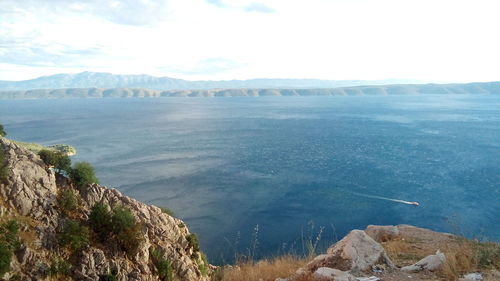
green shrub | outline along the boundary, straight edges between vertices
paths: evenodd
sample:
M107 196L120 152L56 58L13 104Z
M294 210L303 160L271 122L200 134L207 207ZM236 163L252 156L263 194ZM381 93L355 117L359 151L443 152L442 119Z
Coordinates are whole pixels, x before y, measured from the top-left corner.
M0 146L0 183L6 183L8 178L8 168L5 153L3 147Z
M7 134L4 129L3 125L1 123L0 126L0 136L5 137Z
M107 274L99 276L99 281L118 281L118 279L116 275L117 274L108 273L110 274Z
M190 247L194 249L192 250L195 252L199 252L200 250L199 241L197 235L194 233L187 235L186 238L188 242Z
M21 242L19 239L19 227L16 221L10 220L0 225L0 279L6 273L10 270L10 264L14 251L20 248Z
M72 169L70 169L69 174L70 178L74 181L74 183L81 187L87 186L88 185L92 183L100 183L95 175L95 172L93 168L89 163L85 162L78 162L80 163L76 163Z
M70 264L65 260L61 258L59 258L52 262L52 263L49 269L49 275L53 276L62 275L66 276L70 274L71 268L71 264Z
M52 166L55 168L60 171L62 170L67 171L69 171L71 167L71 161L70 157L61 152L53 150L47 149L43 149L37 153L47 166Z
M10 248L8 244L2 241L0 241L0 279L6 273L10 270L10 265L13 253Z
M136 220L134 216L130 210L122 206L117 207L113 209L113 214L111 218L112 226L112 231L116 234L117 234L126 230L127 229L131 228L136 224Z
M474 242L473 247L474 254L476 262L479 268L488 269L492 269L500 266L500 243L490 242Z
M89 244L89 231L87 227L81 225L76 221L72 220L68 220L63 226L61 230L58 234L58 238L60 245L64 247L69 246L73 251L81 249Z
M140 224L136 220L134 216L130 210L121 206L119 206L113 209L113 213L111 219L111 229L114 235L119 246L131 256L135 255L138 251L140 246L144 240Z
M166 207L162 206L164 207L159 207L163 213L167 214L168 215L173 217L174 215L175 217L175 212L174 212L170 209Z
M97 202L91 209L89 217L89 223L91 228L97 235L100 241L103 242L107 240L111 235L111 229L112 223L111 225L112 217L109 211L107 206L101 202Z
M116 239L121 249L125 251L129 256L135 256L139 251L140 247L144 240L143 234L141 228L140 224L136 224L130 228L128 228L121 232L116 234Z
M60 152L57 152L61 155L57 162L55 166L56 169L60 171L64 171L69 172L71 169L71 158L68 156Z
M151 252L153 263L158 273L160 281L172 281L173 279L173 269L171 264L168 260L163 258L161 253L160 250L156 249Z
M69 189L66 189L59 193L57 200L57 203L62 212L65 216L67 216L78 209L79 205L79 201L73 190Z
M206 255L202 252L200 252L201 256L201 260L197 260L198 268L203 276L207 276L208 274L209 269L208 268L208 261Z

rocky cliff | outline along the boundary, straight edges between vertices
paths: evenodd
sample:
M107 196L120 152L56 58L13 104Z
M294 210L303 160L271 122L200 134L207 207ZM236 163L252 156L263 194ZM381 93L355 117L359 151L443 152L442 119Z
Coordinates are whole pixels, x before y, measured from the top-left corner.
M198 247L192 243L190 232L182 221L166 214L159 207L149 206L123 195L117 190L94 184L79 187L47 167L38 155L22 148L6 138L0 137L0 149L4 150L8 172L0 184L0 223L16 222L19 227L20 244L15 248L10 263L10 270L2 276L6 280L59 280L60 275L77 280L167 280L165 276L160 277L159 261L163 261L163 265L170 264L175 280L187 281L196 280L202 281L208 280L208 264L203 259ZM140 243L137 251L131 254L105 241L99 241L95 233L88 225L90 210L98 201L111 209L120 206L128 210L133 214L141 235L138 239ZM70 221L75 221L86 229L90 229L89 242L77 250L62 245L60 237L61 230ZM59 199L62 192L69 192L77 197L78 208L69 215L65 213ZM64 270L59 269L63 263Z

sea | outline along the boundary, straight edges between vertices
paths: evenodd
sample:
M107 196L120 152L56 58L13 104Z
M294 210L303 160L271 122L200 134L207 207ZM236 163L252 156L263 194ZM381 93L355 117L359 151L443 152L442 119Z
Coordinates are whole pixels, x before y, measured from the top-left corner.
M353 229L364 229L368 224L386 225L409 224L462 235L472 238L500 241L500 95L416 95L407 96L168 98L136 98L0 100L0 123L4 125L10 139L49 145L62 143L77 147L78 154L72 157L73 162L86 161L93 165L101 184L114 188L145 203L168 207L198 235L203 249L213 264L229 263L236 258L262 258L284 253L302 254L312 250L320 252ZM419 207L408 203L418 201Z

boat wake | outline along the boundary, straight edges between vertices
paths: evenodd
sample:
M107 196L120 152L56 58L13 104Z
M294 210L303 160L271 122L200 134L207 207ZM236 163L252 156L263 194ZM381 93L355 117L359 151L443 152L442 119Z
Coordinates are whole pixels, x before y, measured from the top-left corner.
M352 194L363 197L374 199L376 199L390 201L404 204L417 206L421 205L418 202L414 201L409 201L397 199L390 198L379 196L364 194L355 192L351 192Z

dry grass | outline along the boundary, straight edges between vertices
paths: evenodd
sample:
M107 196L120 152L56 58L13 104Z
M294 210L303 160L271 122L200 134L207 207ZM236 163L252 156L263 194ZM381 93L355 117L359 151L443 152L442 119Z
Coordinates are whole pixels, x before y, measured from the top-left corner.
M399 238L382 243L387 253L396 265L401 266L411 265L428 255L434 254L438 249L446 255L446 261L441 270L436 275L443 280L456 280L464 274L477 271L483 271L489 269L500 268L500 244L489 242L480 242L452 236L448 236L438 233L427 232L422 235L422 233L410 233L403 239ZM421 235L421 237L416 237L412 234Z
M224 268L220 273L218 280L225 281L273 281L277 278L285 278L293 275L297 269L304 265L307 261L307 260L290 255L284 255L276 258L263 260L256 262L246 262L233 267Z

